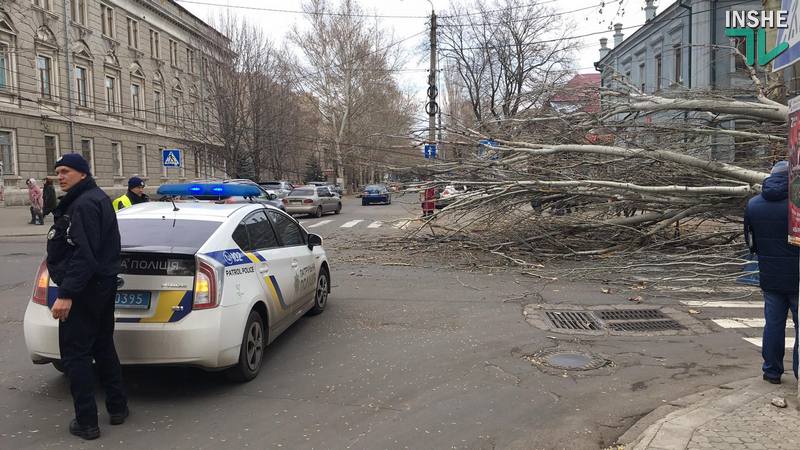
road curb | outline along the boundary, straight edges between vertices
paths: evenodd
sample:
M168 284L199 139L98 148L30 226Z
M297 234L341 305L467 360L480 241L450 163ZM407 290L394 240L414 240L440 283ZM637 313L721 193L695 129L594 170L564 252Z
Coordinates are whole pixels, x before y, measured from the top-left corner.
M616 441L627 449L651 449L684 448L689 442L695 430L706 423L774 389L773 385L761 385L761 377L753 377L727 384L698 393L683 397L657 408L639 420Z

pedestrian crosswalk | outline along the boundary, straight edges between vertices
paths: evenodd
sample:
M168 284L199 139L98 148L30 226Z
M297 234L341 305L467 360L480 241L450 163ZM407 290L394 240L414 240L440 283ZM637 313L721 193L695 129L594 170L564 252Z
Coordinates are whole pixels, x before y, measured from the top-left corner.
M724 316L723 310L740 310L736 313L743 313L745 309L754 312L753 317L719 317L711 318L711 322L722 329L731 330L735 330L742 334L742 339L747 342L759 348L763 346L762 334L766 322L763 316L763 311L764 303L760 301L681 301L680 303L685 306L695 308L709 308L713 315ZM790 316L787 320L787 330L785 342L785 348L791 348L794 346L795 338L791 336L794 334L794 326ZM759 309L757 313L754 309Z
M307 229L331 228L350 229L366 229L374 231L389 226L395 229L402 230L406 230L414 223L413 219L401 219L397 219L389 220L385 219L381 220L359 219L346 220L326 219L322 220L308 219L300 219L300 223Z

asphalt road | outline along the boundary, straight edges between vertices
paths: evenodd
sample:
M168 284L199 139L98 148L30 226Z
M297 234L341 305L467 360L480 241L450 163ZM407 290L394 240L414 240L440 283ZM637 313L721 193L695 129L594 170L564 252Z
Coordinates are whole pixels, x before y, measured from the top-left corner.
M402 234L394 225L419 212L416 199L407 197L387 206L361 207L357 200L347 199L342 214L300 221L330 242L333 288L327 310L320 316L301 319L268 347L260 377L247 384L232 384L219 374L188 368L127 367L124 372L133 416L123 426L109 427L98 389L102 437L89 443L69 435L66 428L73 412L66 379L50 366L32 366L25 351L21 321L44 246L41 238L0 241L0 377L0 448L265 448L313 449L570 448L601 448L610 444L641 416L674 398L759 373L760 350L742 339L741 330L722 329L709 322L717 311L698 307L696 317L708 333L679 336L579 336L540 330L526 322L523 312L525 304L574 305L625 304L630 292L602 293L600 285L543 281L478 266L462 271L426 260L425 256L396 254L395 260L412 266L337 261L337 255L359 255L359 248L337 249L335 244ZM525 356L550 348L592 351L608 359L606 367L588 371L559 371L532 364ZM645 298L649 305L681 307L673 298ZM757 308L725 312L733 317L747 314L758 318Z

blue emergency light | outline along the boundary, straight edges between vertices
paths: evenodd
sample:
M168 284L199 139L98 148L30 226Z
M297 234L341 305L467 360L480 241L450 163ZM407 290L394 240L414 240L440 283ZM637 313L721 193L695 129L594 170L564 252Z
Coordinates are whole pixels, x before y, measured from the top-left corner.
M258 187L251 185L229 183L231 184L207 183L185 183L183 184L169 184L161 185L157 191L157 195L170 196L203 196L226 197L259 197L263 193Z

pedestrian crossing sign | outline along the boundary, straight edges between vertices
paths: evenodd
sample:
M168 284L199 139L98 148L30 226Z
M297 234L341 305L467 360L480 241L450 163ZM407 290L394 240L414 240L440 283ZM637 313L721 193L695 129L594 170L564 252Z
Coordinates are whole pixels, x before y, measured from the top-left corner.
M162 159L164 167L181 167L181 149L162 149Z

